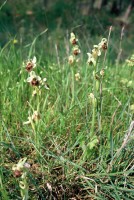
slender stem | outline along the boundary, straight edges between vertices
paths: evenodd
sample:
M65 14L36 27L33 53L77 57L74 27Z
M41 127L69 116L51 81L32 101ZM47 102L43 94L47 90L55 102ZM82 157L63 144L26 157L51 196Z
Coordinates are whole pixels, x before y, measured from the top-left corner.
M74 101L75 95L74 92L75 94L75 90L74 86L75 88L74 83L74 71L72 69L72 78L71 85L72 99L72 104Z
M96 101L95 103L96 95L96 76L95 78L96 70L96 66L98 65L96 65L94 70L93 73L93 92L94 96L93 103L93 109L92 113L93 111L92 116L92 121L91 128L90 137L91 139L94 134L95 120L95 115L96 111L95 113L96 105Z
M91 128L90 137L91 139L94 134L94 133L95 119L95 105L93 105L93 109L92 118L92 123Z
M98 121L99 125L99 132L103 131L102 130L102 77L100 80L100 92L99 90L100 96L100 100L98 112L98 117L99 123ZM108 41L107 39L108 43L107 41L107 47L109 44L109 42L112 29L112 25L109 30ZM105 68L105 65L104 67L106 60L107 51L105 51L103 62L103 68Z
M102 78L100 81L100 103L99 116L99 132L103 131L102 130Z

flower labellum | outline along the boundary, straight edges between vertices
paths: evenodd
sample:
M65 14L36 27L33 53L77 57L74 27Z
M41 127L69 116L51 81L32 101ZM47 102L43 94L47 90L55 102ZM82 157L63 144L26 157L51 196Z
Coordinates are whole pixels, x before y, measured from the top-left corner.
M34 56L32 60L28 60L26 64L26 67L25 67L28 72L32 72L30 71L34 70L32 69L36 67L36 57Z
M73 53L76 57L80 52L80 50L78 46L76 45L73 49Z
M105 38L103 38L99 44L99 45L103 50L107 50L107 39Z
M33 86L39 86L40 85L41 77L36 75L34 71L31 71L30 73L30 77L27 79L27 83L28 82Z

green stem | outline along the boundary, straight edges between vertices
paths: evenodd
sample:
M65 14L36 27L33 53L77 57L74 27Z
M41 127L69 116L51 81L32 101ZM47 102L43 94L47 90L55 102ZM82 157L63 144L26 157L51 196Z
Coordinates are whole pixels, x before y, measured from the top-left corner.
M99 115L99 132L103 131L102 130L102 80L100 80L100 102Z
M92 120L91 130L90 134L90 138L92 138L94 134L94 130L95 122L95 106L93 106Z
M91 130L90 134L90 138L92 138L94 134L95 120L95 116L96 110L95 112L96 108L96 101L95 103L96 99L95 101L96 97L96 76L95 78L96 71L96 67L95 65L95 70L93 72L93 92L95 99L93 101L93 105L92 118Z
M72 99L72 104L73 104L75 96L74 92L75 93L74 79L74 71L72 69L72 78L71 85Z

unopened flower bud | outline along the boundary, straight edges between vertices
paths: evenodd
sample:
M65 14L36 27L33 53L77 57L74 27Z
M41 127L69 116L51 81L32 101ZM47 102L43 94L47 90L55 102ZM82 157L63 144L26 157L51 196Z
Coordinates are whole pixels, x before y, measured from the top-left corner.
M96 107L97 102L95 97L93 93L90 93L89 96L90 100L94 107L95 105Z
M75 80L78 81L80 80L80 73L79 72L75 74Z
M96 81L96 91L100 90L99 89L100 82L97 80Z
M104 74L104 70L103 68L100 72L100 74L103 78Z

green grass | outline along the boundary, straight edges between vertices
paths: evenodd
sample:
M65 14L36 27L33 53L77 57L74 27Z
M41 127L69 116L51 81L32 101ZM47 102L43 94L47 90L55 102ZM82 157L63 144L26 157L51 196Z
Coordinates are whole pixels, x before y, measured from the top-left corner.
M109 45L106 63L107 67L103 81L102 122L102 131L98 130L98 119L95 115L94 131L94 135L97 136L98 142L93 149L89 148L91 124L92 124L92 107L89 97L93 87L93 66L87 65L86 47L84 47L85 40L81 45L81 60L79 64L71 67L68 63L68 55L66 49L70 42L65 38L60 38L61 44L58 40L58 45L56 50L55 45L57 42L47 40L47 34L44 38L38 37L30 44L24 46L19 44L13 45L11 41L0 49L0 149L1 153L0 162L0 199L5 200L21 199L19 184L19 179L13 176L12 166L17 163L22 158L27 157L27 161L31 166L28 172L29 196L29 200L44 199L92 199L103 200L108 199L123 200L129 200L134 198L133 174L133 140L132 136L125 147L117 157L116 151L121 147L128 129L133 119L133 114L130 108L134 100L134 82L129 86L121 82L121 79L134 80L134 74L130 67L126 65L125 60L120 64L116 65L112 55L112 47ZM28 56L32 57L37 56L37 68L34 70L43 77L46 77L50 90L42 89L41 96L32 97L32 88L26 81L28 74L22 66L23 61L27 60ZM32 125L23 125L29 114L32 114L33 110L39 110L40 116L40 120L36 123ZM79 70L81 77L80 81L76 81L74 76ZM48 182L51 186L53 191L49 191L47 186ZM103 60L102 60L99 67L101 68ZM110 41L112 45L112 37ZM89 45L92 50L92 45Z

